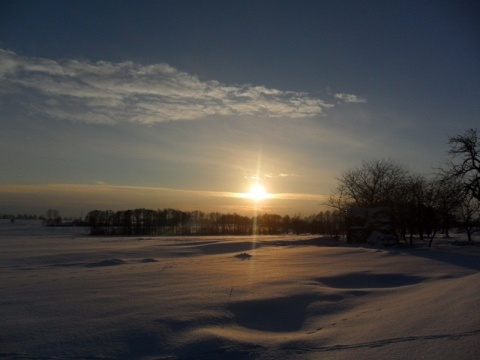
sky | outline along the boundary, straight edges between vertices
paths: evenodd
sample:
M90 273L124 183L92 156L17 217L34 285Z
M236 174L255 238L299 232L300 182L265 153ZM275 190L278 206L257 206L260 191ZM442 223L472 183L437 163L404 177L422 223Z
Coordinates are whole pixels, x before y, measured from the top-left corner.
M251 214L259 212L309 215L326 209L323 205L342 172L374 159L393 159L416 173L431 173L445 161L450 137L480 125L480 5L474 1L247 1L48 1L0 0L0 213L23 213L42 214L51 207L66 216L83 216L92 209L166 208ZM252 184L260 182L268 193L265 199L255 200L244 195Z

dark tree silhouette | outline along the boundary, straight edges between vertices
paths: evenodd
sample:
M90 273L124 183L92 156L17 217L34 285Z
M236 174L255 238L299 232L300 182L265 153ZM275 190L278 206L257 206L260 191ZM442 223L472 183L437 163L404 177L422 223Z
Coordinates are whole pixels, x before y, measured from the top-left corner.
M458 212L458 221L461 228L467 233L468 241L472 241L472 234L480 229L480 201L471 194L467 194L463 199L459 207Z
M458 179L463 183L465 191L469 193L478 200L480 200L480 143L478 139L477 129L468 129L465 134L452 137L448 140L451 147L448 153L451 157L447 165L447 169L443 171L444 175L447 177L452 177Z
M339 183L329 201L333 207L345 209L352 205L361 207L389 206L395 203L401 195L404 189L408 174L408 170L401 165L391 160L375 160L368 162L363 162L362 166L343 172L338 179Z

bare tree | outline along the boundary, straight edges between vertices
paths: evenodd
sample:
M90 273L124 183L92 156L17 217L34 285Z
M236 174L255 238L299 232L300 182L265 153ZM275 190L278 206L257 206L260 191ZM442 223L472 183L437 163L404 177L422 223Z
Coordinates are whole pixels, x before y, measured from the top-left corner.
M467 235L468 241L472 241L472 234L479 230L480 216L480 201L471 194L466 195L458 208L458 216L459 224L465 231Z
M428 229L427 220L428 210L428 206L432 206L428 197L428 192L430 184L429 180L422 175L410 175L406 180L403 188L398 197L397 201L393 208L394 212L394 217L396 228L401 238L406 239L406 234L410 234L410 245L413 245L413 235L417 233L422 241Z
M465 194L463 184L458 179L450 177L446 177L434 180L435 202L435 208L442 222L442 226L445 233L445 237L449 238L449 230L453 221L454 221L458 209L464 198Z
M448 143L451 147L448 153L451 157L447 165L447 169L443 171L445 176L455 178L459 180L463 183L465 191L469 193L478 200L480 200L480 143L478 140L477 129L468 129L465 134L452 137L451 136Z
M338 179L339 183L328 201L330 206L340 209L345 209L349 206L367 207L386 206L393 206L404 191L409 172L405 167L391 160L376 160L368 162L363 162L361 167L345 171Z

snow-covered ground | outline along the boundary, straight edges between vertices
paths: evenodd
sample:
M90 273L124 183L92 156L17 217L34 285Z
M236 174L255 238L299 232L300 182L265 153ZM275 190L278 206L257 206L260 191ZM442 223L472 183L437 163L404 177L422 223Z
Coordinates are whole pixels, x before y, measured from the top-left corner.
M349 359L480 359L480 246L452 246L452 240L434 240L434 248L376 248L346 245L341 241L313 236L223 237L90 237L82 228L42 228L38 222L18 221L12 224L2 220L0 226L0 359L72 359ZM457 241L464 235L455 234Z

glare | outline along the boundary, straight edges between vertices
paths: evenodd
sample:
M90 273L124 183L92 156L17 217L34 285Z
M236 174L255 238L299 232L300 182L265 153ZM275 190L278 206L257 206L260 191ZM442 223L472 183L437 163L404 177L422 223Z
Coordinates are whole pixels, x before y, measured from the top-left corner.
M268 195L263 185L257 183L250 186L248 194L250 198L256 200L260 200L265 199Z

